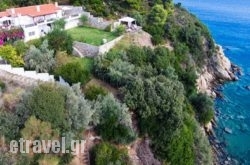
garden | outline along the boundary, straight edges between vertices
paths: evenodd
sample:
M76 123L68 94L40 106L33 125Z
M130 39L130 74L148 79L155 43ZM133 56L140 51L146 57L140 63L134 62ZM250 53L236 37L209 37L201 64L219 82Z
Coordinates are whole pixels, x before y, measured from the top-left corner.
M94 28L89 27L85 27L81 26L82 27L78 27L67 30L68 34L74 39L72 40L82 42L89 44L99 46L103 44L103 39L107 39L108 42L111 41L117 37L117 35L111 32L106 31Z

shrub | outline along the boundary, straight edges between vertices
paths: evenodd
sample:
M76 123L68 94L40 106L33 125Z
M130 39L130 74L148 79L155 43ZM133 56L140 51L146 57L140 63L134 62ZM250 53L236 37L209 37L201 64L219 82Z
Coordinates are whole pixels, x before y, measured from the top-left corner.
M5 43L12 43L16 41L16 40L23 39L24 37L24 32L22 28L12 28L9 30L0 30L0 45L3 45Z
M20 126L22 126L27 119L28 119L30 115L34 115L37 119L44 121L50 122L53 128L65 129L67 127L65 124L65 97L62 92L64 92L59 87L54 84L41 84L41 85L33 89L28 93L26 93L23 97L21 101L16 107L16 113L18 114L20 122Z
M79 61L75 61L66 64L58 68L55 72L57 76L62 76L62 78L70 84L72 84L80 82L81 84L85 84L90 80L91 72L86 65L85 65Z
M14 46L18 55L20 56L24 56L24 55L28 48L27 46L23 41L19 40L14 42Z
M154 44L158 44L162 43L164 34L164 25L166 21L168 13L164 8L163 5L160 5L156 4L151 10L147 18L147 25L144 29L152 35L152 41Z
M65 51L59 51L57 52L56 53L55 58L56 64L56 68L57 68L71 62L76 58L72 56L67 54Z
M53 23L53 28L55 29L64 30L65 28L66 21L62 18L62 19L57 20L54 22Z
M7 46L1 46L0 49L0 56L13 66L16 67L25 65L24 64L24 62L21 56L18 55L16 50L13 46L9 45L5 45Z
M107 95L107 91L105 90L101 87L99 86L91 85L87 87L84 94L85 94L85 97L90 100L96 100L99 95L103 96Z
M38 48L32 45L26 53L25 58L24 56L25 63L25 67L28 69L34 69L38 72L48 72L52 70L54 68L55 64L54 51L48 49L48 41L46 40L44 40L41 46Z
M212 99L210 98L205 94L200 93L196 95L193 95L191 98L191 102L195 109L198 120L201 124L206 124L211 121L214 116L214 108Z
M118 36L119 36L125 33L126 27L123 25L118 25L120 26L116 27L113 33Z
M82 15L80 18L80 23L81 21L82 26L86 26L88 22L88 17L86 15Z
M105 165L112 164L127 165L131 164L129 161L128 153L126 149L119 149L115 147L115 146L108 143L101 143L94 147L92 151L92 155L94 162L95 165Z
M5 137L7 141L10 141L16 138L18 134L19 130L19 129L17 125L17 116L12 113L4 111L5 110L0 109L0 139L3 135Z
M132 17L136 19L136 23L140 26L144 26L145 22L145 17L138 12L136 11L137 12L133 12L131 15Z
M27 43L29 46L34 45L36 47L40 47L41 43L42 45L43 39L44 38L38 38L40 39L36 39L28 41Z
M67 51L68 54L71 54L73 50L73 40L71 36L65 31L58 29L54 29L54 30L49 33L48 33L47 37L49 45L51 49L54 49L58 51Z
M132 124L131 116L125 104L122 104L115 99L112 95L108 95L103 97L98 97L95 107L96 107L96 112L100 117L100 121L98 125L97 126L97 131L101 136L103 139L109 141L117 143L126 144L132 142L135 138L135 132L133 131Z

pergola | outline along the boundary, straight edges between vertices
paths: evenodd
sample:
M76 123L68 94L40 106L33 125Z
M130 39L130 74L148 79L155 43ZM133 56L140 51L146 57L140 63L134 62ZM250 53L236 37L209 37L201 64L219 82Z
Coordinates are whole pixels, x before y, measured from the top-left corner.
M120 23L125 25L129 28L134 27L132 26L136 26L136 20L134 18L128 17L124 17L120 19L119 20Z

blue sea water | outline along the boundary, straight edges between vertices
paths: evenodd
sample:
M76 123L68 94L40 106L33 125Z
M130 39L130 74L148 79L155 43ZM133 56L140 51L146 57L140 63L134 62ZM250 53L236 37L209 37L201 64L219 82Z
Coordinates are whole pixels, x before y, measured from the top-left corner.
M208 26L212 35L216 42L225 48L225 53L231 61L242 68L243 74L237 82L231 82L224 85L223 84L222 91L225 97L224 99L217 99L215 105L219 113L217 116L218 120L218 125L215 131L218 139L222 142L226 144L225 148L230 155L232 157L244 165L250 165L250 90L245 89L245 86L250 86L250 0L211 0L207 1L201 0L175 0L175 2L179 2L190 11L196 15L200 20ZM232 134L227 134L224 130L226 127L232 130Z

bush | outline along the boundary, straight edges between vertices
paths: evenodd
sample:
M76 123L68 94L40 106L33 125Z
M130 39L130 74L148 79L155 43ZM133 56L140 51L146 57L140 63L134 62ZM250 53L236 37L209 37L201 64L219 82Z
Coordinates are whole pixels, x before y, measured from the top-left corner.
M115 146L108 143L102 143L97 145L93 148L91 156L92 156L94 161L93 164L98 165L105 165L112 164L127 165L131 164L129 161L128 153L126 149L119 149L115 147Z
M131 14L131 18L132 16L135 20L136 18L136 22L138 25L143 27L145 23L146 20L145 19L144 15L142 15L138 12L136 12L138 11L134 12Z
M100 121L96 128L97 128L97 131L101 136L104 140L109 141L116 143L126 144L132 142L135 138L136 137L132 127L132 123L131 116L125 104L122 104L115 99L112 95L108 95L103 97L98 97L95 107L96 107L96 112L100 117Z
M125 33L126 27L123 25L118 25L120 26L116 27L113 33L118 36L119 36Z
M49 44L49 45L51 49L54 49L58 51L67 51L68 54L71 54L73 50L73 40L71 36L65 31L58 29L54 29L54 30L49 33L48 33L47 37Z
M56 65L55 67L57 68L73 61L75 58L74 56L68 55L65 51L61 52L63 51L57 51L55 57Z
M29 46L34 45L36 47L40 47L40 46L42 43L43 42L43 38L38 38L40 39L34 39L27 42L27 43Z
M55 64L54 51L49 49L48 48L48 41L46 40L44 40L41 46L38 48L32 45L26 53L24 58L25 62L25 65L26 69L36 70L38 72L48 72L52 70L54 68Z
M20 56L24 56L24 55L28 48L26 44L27 43L22 42L24 41L19 40L14 42L14 46L18 55Z
M66 21L63 19L58 19L60 20L55 20L57 21L53 22L53 28L55 29L64 30L65 28Z
M99 95L103 96L107 95L107 91L103 89L103 88L99 86L91 85L92 86L88 86L86 89L84 95L85 93L85 97L89 100L96 100Z
M17 54L17 53L16 49L12 46L11 45L7 45L5 46L1 46L0 49L0 56L4 59L14 67L23 66L24 64L24 62L21 56Z
M205 94L200 93L196 95L193 95L190 100L195 109L198 120L201 124L206 124L212 120L214 116L214 107L212 99L210 98Z
M54 84L41 84L41 85L33 89L28 93L26 93L23 97L21 101L16 107L20 122L20 126L22 126L27 119L28 119L30 115L33 115L38 119L49 122L51 123L53 128L65 129L67 127L65 124L65 96L63 96L62 90Z
M144 29L152 35L152 41L155 45L160 44L163 42L164 32L164 25L166 21L168 13L164 8L163 5L160 5L156 4L151 10L147 18L147 22L146 20L147 25Z
M57 68L55 72L56 76L62 76L62 78L70 84L72 85L72 84L80 82L81 84L85 84L90 80L91 72L88 67L79 61L75 61L66 64L58 68Z
M5 110L0 109L0 139L3 135L5 137L7 141L10 141L16 138L18 134L19 130L18 126L17 125L17 120L18 120L17 116L12 113L4 111Z
M82 26L86 26L88 22L88 17L86 15L82 15L80 18L80 21Z

